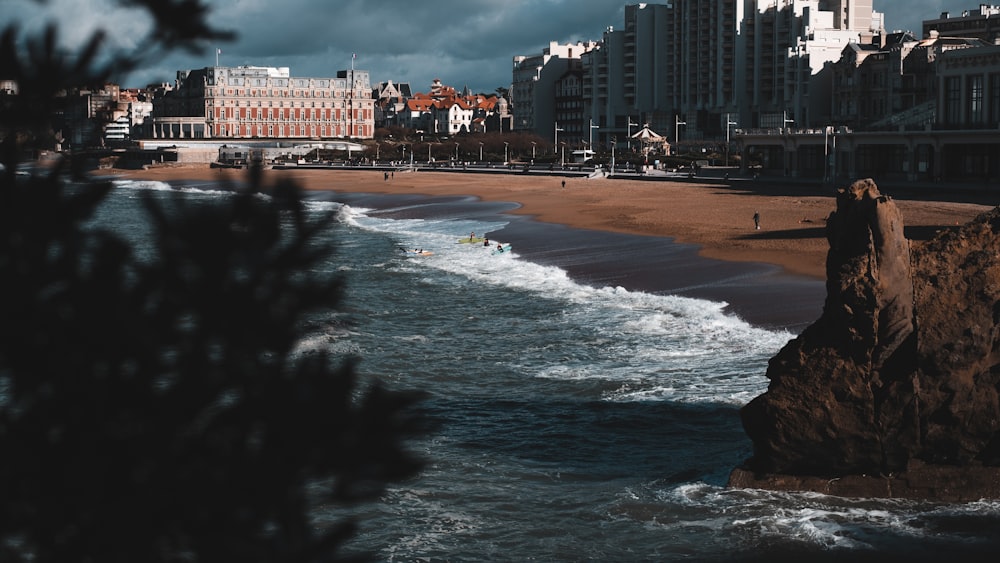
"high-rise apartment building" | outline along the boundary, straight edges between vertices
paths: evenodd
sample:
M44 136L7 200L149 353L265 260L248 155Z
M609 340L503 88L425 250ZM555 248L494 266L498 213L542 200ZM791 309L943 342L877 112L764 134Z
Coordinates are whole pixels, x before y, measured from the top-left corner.
M884 35L881 13L872 11L872 0L757 0L747 3L744 24L746 39L745 63L746 67L745 98L741 103L744 127L778 128L788 126L807 127L823 125L830 119L832 76L826 65L839 60L844 48L853 43L878 45Z
M540 54L513 57L512 83L510 92L511 112L513 116L513 126L515 130L531 131L547 137L552 133L555 127L555 99L557 82L570 68L572 61L578 61L581 56L596 46L595 42L583 42L564 44L552 42Z
M335 78L300 78L291 76L288 68L243 66L237 67L216 67L178 72L175 89L155 100L151 126L153 138L209 138L220 139L272 138L309 139L332 138L371 138L374 133L374 101L367 70L339 70Z
M737 102L740 80L744 67L738 55L742 51L741 18L745 0L676 0L662 4L643 3L625 6L624 30L607 29L598 48L584 56L585 85L584 98L602 144L613 138L621 144L629 133L646 124L673 137L678 122L685 122L687 137L698 137L723 131L720 117L738 110Z
M722 138L728 127L807 127L828 122L831 102L828 64L836 61L849 43L878 43L884 35L881 14L872 10L872 0L673 0L668 2L625 5L624 29L608 28L598 45L583 56L585 117L593 122L593 135L600 143L623 142L635 125L647 125L674 140L681 139Z

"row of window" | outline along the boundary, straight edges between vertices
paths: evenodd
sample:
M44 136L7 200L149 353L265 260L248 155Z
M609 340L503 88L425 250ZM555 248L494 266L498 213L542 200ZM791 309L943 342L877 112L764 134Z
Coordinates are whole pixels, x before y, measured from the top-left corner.
M266 137L342 137L346 128L323 125L319 126L315 125L269 125L265 126L260 124L254 125L216 124L214 128L216 137L264 137L266 132ZM363 125L353 126L354 131L350 136L357 137L364 137L370 134L369 128Z
M964 76L949 76L944 79L944 105L942 117L945 124L982 124L1000 121L1000 72L988 75L977 74Z
M288 121L311 120L339 121L345 118L364 121L374 119L374 111L357 109L350 112L344 112L340 110L322 109L292 109L288 108L280 109L258 109L237 108L223 108L217 107L210 114L217 120L228 120L239 119Z
M304 90L258 89L208 88L207 95L223 96L278 97L311 98L333 98L364 97L368 93L361 91L352 92L348 90Z

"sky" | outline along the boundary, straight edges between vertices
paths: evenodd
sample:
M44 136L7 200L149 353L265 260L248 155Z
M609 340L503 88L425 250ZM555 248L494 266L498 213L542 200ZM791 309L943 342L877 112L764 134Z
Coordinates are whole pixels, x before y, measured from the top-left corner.
M216 64L216 48L221 50L218 61L223 66L243 65L289 67L293 77L331 77L339 70L354 69L369 71L372 84L389 80L410 84L414 92L427 92L434 78L458 89L468 86L474 93L491 93L510 86L513 56L538 54L553 41L560 43L600 40L606 27L624 27L624 5L634 0L339 0L203 0L210 9L210 21L215 27L236 32L236 40L210 45L200 54L179 52L160 57L129 75L116 78L123 87L141 87L151 83L173 82L178 70L202 68ZM38 30L51 21L59 27L60 43L68 49L78 48L97 28L109 32L108 49L129 50L141 48L150 24L144 13L119 7L116 0L0 0L0 27L17 24L21 35ZM920 31L922 20L937 18L944 10L954 14L977 9L982 0L874 0L874 9L885 14L886 29Z

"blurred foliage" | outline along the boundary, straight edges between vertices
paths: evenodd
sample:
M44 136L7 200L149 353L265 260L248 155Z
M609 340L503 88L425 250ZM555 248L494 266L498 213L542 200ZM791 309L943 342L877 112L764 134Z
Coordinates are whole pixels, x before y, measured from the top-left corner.
M344 293L343 281L318 265L334 253L327 237L332 216L315 219L304 211L299 188L292 184L262 185L260 170L251 170L246 187L215 204L193 207L179 197L166 204L145 201L157 252L141 261L123 238L88 223L113 187L109 182L90 179L71 155L62 155L51 167L19 174L19 158L50 139L50 119L59 90L106 79L115 61L98 65L99 35L77 57L59 55L55 28L23 41L11 25L0 39L0 77L16 80L20 91L0 100L0 376L0 561L337 561L356 526L348 520L321 527L310 519L316 506L375 500L388 483L414 476L422 463L404 446L427 430L414 394L361 385L355 372L356 360L296 352L307 320L337 309ZM205 6L197 0L122 0L122 4L148 8L158 23L154 39L163 48L197 49L205 38L226 36L207 27Z

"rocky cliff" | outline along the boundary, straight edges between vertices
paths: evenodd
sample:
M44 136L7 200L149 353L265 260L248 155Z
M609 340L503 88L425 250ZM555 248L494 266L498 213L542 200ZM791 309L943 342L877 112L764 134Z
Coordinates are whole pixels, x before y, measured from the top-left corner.
M960 229L944 232L924 244L912 244L904 237L902 217L896 205L870 180L862 180L838 192L836 210L828 219L827 297L821 318L783 348L768 364L769 389L741 410L744 428L754 444L753 456L730 476L730 486L809 490L849 496L880 496L955 500L1000 496L1000 210L987 213Z

